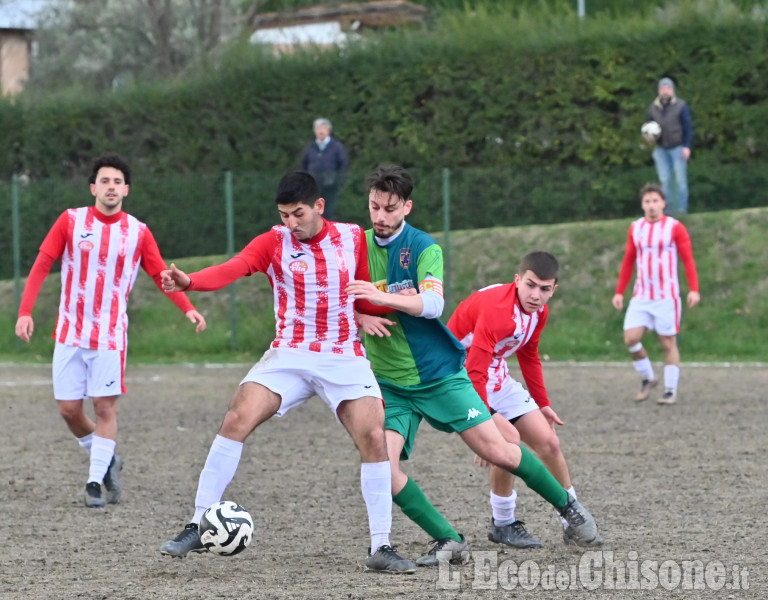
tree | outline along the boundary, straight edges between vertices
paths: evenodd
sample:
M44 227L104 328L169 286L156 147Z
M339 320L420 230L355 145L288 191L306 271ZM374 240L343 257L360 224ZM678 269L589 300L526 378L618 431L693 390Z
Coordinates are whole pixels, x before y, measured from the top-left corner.
M217 45L238 33L239 4L237 0L72 0L53 4L42 12L36 38L38 49L29 84L30 92L75 87L103 89L118 87L134 80L174 76L192 63L207 56Z

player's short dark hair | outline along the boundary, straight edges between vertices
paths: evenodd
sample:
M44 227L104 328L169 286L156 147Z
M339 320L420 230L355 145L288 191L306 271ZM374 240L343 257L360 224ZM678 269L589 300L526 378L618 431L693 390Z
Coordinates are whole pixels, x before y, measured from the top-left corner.
M522 276L525 272L530 270L539 278L543 280L549 280L554 279L556 283L559 277L559 264L556 258L548 252L540 251L536 251L526 254L521 261L518 272Z
M410 200L414 185L412 178L405 169L397 165L388 165L384 166L380 166L369 175L366 181L368 191L375 190L388 193L398 197L405 201Z
M278 185L276 195L276 205L283 205L300 203L312 207L320 197L320 191L317 183L313 176L307 172L301 171L294 171L284 175Z
M94 160L91 173L89 179L89 184L94 184L99 170L104 167L110 167L118 170L122 172L125 184L130 185L131 181L131 171L127 161L121 156L115 153L105 153Z
M639 192L639 201L647 194L656 192L666 203L666 198L662 186L659 184L654 182L650 182L643 185Z

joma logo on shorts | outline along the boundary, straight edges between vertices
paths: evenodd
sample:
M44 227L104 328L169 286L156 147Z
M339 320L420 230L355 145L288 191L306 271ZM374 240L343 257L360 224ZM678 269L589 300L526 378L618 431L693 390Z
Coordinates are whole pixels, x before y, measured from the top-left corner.
M474 408L470 408L468 411L468 415L467 420L470 420L477 417L481 415L481 413L478 409Z

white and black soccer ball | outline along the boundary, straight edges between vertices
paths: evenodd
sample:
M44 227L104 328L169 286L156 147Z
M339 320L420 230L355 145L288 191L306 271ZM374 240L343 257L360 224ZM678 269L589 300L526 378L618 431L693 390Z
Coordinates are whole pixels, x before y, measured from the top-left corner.
M658 122L654 121L646 121L641 127L641 133L643 137L647 139L654 140L658 139L661 134L661 127Z
M245 508L232 501L221 501L208 508L203 515L199 525L199 533L202 544L211 553L221 556L231 556L242 552L251 542L253 535L254 524L251 516Z

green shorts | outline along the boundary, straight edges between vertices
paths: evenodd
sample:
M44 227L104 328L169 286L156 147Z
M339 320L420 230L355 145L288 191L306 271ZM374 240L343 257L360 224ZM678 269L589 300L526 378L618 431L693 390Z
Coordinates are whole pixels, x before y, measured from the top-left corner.
M409 386L400 386L386 379L378 379L385 403L385 429L394 430L404 437L405 443L401 456L401 460L407 460L411 454L419 424L423 418L435 429L450 433L463 431L490 419L491 415L486 406L475 390L463 366L459 372L431 382Z

